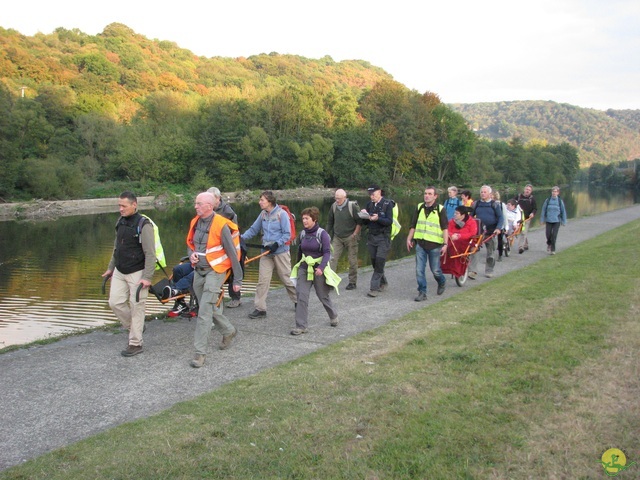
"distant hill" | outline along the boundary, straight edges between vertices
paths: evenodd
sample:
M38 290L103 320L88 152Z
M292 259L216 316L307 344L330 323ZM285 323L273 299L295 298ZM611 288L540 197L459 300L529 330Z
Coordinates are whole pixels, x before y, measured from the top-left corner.
M202 96L219 95L222 90L228 98L233 89L244 92L255 92L254 99L285 84L310 86L324 93L332 89L360 91L384 80L393 80L391 75L363 60L348 60L337 62L328 56L316 60L294 55L281 55L275 52L236 58L198 56L170 41L151 40L122 24L112 22L98 35L89 35L77 29L58 28L50 34L37 33L33 36L26 36L13 29L0 28L0 79L12 92L23 93L30 98L36 97L44 87L51 85L70 87L78 97L77 102L87 111L102 111L124 122L132 118L139 106L139 99L157 91L169 91Z
M579 149L581 166L587 166L594 162L606 164L640 158L640 110L608 110L604 112L551 101L506 101L500 102L469 104L449 104L451 108L463 115L475 132L482 137L504 140L517 136L521 137L525 143L529 141L545 141L553 143L567 142Z

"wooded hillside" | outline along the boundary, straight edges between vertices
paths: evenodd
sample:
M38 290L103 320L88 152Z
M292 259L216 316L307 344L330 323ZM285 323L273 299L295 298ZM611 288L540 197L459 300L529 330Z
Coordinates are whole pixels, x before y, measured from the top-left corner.
M335 62L329 57L315 59L272 53L239 58L201 58L172 42L149 39L116 22L97 35L59 28L49 34L40 33L31 37L0 27L0 200L37 198L60 199L112 195L127 187L142 195L160 191L197 191L215 185L226 191L293 188L298 186L361 187L375 181L388 187L500 182L564 183L574 177L580 164L577 151L566 142L526 144L519 140L480 142L461 114L441 103L437 93L411 91L381 69L361 60Z
M507 140L515 136L520 136L524 142L541 141L552 143L566 142L578 148L582 167L595 162L606 164L635 159L640 157L640 110L607 110L607 112L548 101L512 101L505 102L466 104L450 104L452 108L463 115L475 132L480 136L491 139Z

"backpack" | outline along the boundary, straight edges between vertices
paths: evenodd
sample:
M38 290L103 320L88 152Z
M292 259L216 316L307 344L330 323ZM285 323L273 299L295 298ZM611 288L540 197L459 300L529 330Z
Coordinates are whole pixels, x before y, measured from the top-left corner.
M497 208L502 208L498 205L497 207L497 203L494 199L490 200L490 207L493 211L495 217L496 223L498 220L499 214ZM471 209L471 216L476 217L476 213L478 205L478 202L481 200L477 200L473 202ZM488 225L484 225L484 221L483 223L483 227L485 227ZM486 207L482 206L484 207L482 208L488 208ZM481 231L480 229L479 232Z
M322 227L319 227L316 232L315 234L315 238L318 243L319 247L318 247L320 252L322 248L322 242L321 238L322 232L326 232L325 231ZM300 235L300 243L306 236L306 231L303 229ZM331 256L333 256L333 254L334 248L332 243L331 242L330 247Z
M297 241L297 234L296 227L295 223L296 219L295 215L291 212L289 208L285 205L277 204L287 215L289 219L290 229L290 237L285 243L285 245L295 245ZM266 212L262 212L262 221L266 220L267 217ZM278 221L280 218L280 211L277 215Z
M350 212L353 219L358 223L362 222L361 221L360 217L358 215L358 211L353 209L358 205L357 201L353 201L349 200L348 203L348 208ZM332 206L332 209L334 216L337 208L337 204L334 202Z
M137 229L140 243L141 241L141 237L140 235L143 227L146 221L150 222L153 228L154 232L154 237L156 260L156 270L166 267L166 260L162 244L160 238L159 233L159 229L152 219L146 215L140 213L141 218L138 224Z

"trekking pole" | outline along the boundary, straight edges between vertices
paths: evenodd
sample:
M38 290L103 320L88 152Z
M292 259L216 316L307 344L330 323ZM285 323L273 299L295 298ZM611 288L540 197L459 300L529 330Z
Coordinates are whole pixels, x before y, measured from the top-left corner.
M215 306L218 308L222 302L224 295L224 286L228 280L231 274L231 268L226 273L225 279L221 286L219 296ZM254 261L270 253L271 251L267 250L254 257L245 260L245 265ZM259 247L262 248L262 246Z

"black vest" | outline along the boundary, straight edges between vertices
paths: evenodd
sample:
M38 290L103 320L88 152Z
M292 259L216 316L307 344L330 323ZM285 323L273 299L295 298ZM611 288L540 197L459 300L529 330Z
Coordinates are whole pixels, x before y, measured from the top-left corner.
M141 244L140 231L145 224L150 222L138 213L136 213L129 217L121 217L116 225L116 244L114 257L116 269L124 274L130 274L144 269L145 263L145 256Z

